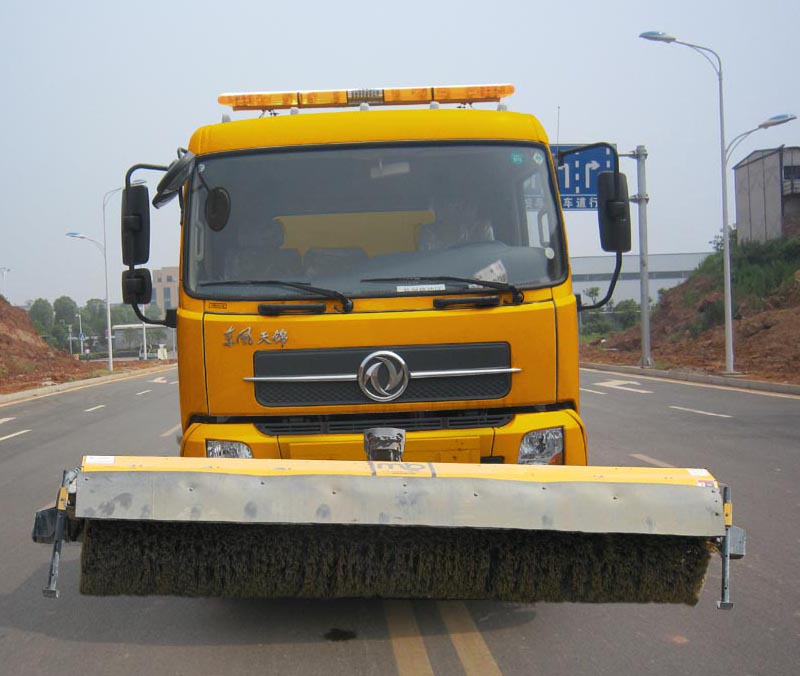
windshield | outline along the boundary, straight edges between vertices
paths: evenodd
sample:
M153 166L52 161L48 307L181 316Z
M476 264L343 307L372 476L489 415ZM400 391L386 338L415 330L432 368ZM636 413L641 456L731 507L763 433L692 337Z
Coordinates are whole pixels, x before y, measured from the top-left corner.
M187 290L195 297L229 299L294 298L306 295L300 288L275 284L275 280L291 281L337 291L350 297L430 294L457 290L441 281L442 277L459 277L506 283L521 288L546 287L565 278L564 248L547 152L543 145L453 145L417 145L254 152L220 155L199 160L192 183L185 237Z

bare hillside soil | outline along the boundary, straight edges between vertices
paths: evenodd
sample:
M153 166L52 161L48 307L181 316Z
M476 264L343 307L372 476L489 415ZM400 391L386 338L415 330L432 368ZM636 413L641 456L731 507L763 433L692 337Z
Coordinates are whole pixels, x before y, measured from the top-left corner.
M735 370L747 378L800 385L800 279L785 283L774 295L740 304L735 309L734 332ZM723 294L712 289L707 278L694 277L665 293L658 308L651 317L651 352L654 367L719 374L725 371L724 325L705 327L704 314L720 307ZM581 360L587 362L638 365L641 359L640 328L637 324L626 331L581 347Z
M25 310L12 306L0 295L0 395L75 380L85 379L108 374L106 361L78 361L65 352L50 347L36 332ZM114 362L115 370L129 370L152 366L152 362L138 361Z

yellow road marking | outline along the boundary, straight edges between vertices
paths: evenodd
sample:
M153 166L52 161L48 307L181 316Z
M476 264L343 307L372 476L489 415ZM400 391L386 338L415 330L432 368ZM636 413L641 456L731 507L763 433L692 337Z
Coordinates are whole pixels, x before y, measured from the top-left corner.
M397 670L398 676L433 676L434 673L428 657L424 641L420 634L415 618L412 604L406 601L384 601L384 608Z
M440 613L467 676L503 676L480 632L475 625L465 604L460 602L440 602L438 605Z
M162 438L170 436L175 433L181 430L181 425L180 423L167 430L159 436L163 437Z

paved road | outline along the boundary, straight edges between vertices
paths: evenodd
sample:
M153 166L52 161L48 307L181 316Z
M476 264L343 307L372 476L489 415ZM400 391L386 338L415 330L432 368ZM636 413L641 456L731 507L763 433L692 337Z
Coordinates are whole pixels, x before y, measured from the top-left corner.
M800 639L799 497L800 399L590 371L582 372L583 404L594 464L704 466L734 487L735 522L749 530L749 557L734 564L734 611L715 610L720 575L716 559L700 604L696 608L641 606L517 605L490 603L248 601L154 598L88 598L77 594L78 545L65 546L59 601L46 600L40 595L47 573L48 549L28 540L33 510L52 501L61 468L75 466L84 452L174 454L178 413L176 371L172 369L0 408L0 674L46 674L93 676L123 674L284 674L288 675L425 674L469 675L610 674L787 675L797 673Z

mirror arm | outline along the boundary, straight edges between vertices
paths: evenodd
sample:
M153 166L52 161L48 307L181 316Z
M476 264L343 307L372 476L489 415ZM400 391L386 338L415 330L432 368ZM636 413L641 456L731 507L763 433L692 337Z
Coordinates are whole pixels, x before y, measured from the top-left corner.
M143 163L137 164L130 167L126 173L125 178L125 188L131 188L131 179L134 172L139 169L143 169L166 172L168 170L168 166Z
M138 319L146 324L167 326L169 328L175 328L174 318L171 318L170 311L167 311L167 317L163 320L154 320L146 317L141 311L137 304L131 303L130 305ZM165 165L160 165L145 163L139 163L130 167L126 173L125 178L125 187L130 188L132 184L131 182L132 176L135 171L140 169L166 172L169 167ZM127 267L131 271L135 269L134 264Z
M580 300L578 304L578 311L597 309L607 304L611 298L620 275L622 263L622 252L616 252L616 258L615 267L607 293L601 300L596 303L589 305L584 305Z
M139 320L146 324L164 326L170 328L176 328L173 326L169 323L169 310L167 316L164 320L154 320L146 317L141 311L138 305L132 302L130 305Z

